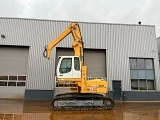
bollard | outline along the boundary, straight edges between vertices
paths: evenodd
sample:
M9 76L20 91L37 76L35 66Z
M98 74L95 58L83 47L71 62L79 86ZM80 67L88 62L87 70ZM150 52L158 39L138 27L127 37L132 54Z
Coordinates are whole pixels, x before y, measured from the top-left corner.
M125 101L126 95L127 94L123 93L123 101Z

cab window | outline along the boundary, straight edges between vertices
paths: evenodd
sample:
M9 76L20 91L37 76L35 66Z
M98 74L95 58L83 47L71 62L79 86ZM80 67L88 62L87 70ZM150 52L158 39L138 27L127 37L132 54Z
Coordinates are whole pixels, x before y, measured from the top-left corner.
M72 67L72 58L63 58L61 63L59 72L62 74L70 72Z
M79 57L74 57L74 69L78 71L79 69L80 71L80 62Z

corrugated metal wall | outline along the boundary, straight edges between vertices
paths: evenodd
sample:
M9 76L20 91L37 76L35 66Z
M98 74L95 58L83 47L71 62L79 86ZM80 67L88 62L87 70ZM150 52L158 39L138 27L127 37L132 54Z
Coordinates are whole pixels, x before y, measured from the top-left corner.
M157 43L158 49L158 53L160 53L160 37L157 38L157 42L158 44Z
M122 80L122 90L130 90L130 84L129 61L129 57L137 57L154 58L155 69L157 88L157 90L160 90L159 73L159 68L158 53L156 37L155 32L155 26L136 25L114 24L95 23L91 23L79 22L84 42L86 48L90 48L107 49L106 58L107 78L110 83L110 87L112 88L111 84L111 80ZM24 19L0 18L0 34L6 34L6 39L0 38L0 44L9 45L21 45L30 46L28 66L28 77L26 89L33 89L52 90L54 87L54 75L55 53L56 53L55 48L52 52L52 55L49 61L43 58L42 54L44 49L44 46L49 43L53 39L55 39L71 22L61 21L40 20ZM71 47L72 39L70 35L64 39L61 43L56 46L58 47Z

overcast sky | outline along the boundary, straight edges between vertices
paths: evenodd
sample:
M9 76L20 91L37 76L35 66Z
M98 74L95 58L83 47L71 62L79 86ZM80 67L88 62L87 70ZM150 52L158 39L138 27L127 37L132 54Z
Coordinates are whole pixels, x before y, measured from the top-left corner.
M138 24L139 21L146 25L155 25L156 29L156 37L160 37L160 0L0 0L0 17L7 17L28 18L42 19L61 20L73 21L92 22L114 23L134 24Z

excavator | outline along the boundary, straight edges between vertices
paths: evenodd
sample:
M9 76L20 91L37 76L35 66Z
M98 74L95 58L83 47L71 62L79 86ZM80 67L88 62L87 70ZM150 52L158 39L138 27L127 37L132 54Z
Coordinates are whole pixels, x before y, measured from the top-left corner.
M43 56L49 60L50 58L52 49L65 38L70 34L72 35L73 39L72 47L74 51L74 56L59 56L59 59L56 70L56 76L57 86L60 88L66 88L63 92L54 96L51 103L53 110L83 110L111 110L114 106L114 100L108 97L107 98L107 93L109 93L108 83L105 79L101 78L90 78L86 75L88 70L86 65L84 65L84 43L82 39L80 28L78 23L76 22L71 22L69 26L55 39L51 41L47 46L46 44L43 54Z

